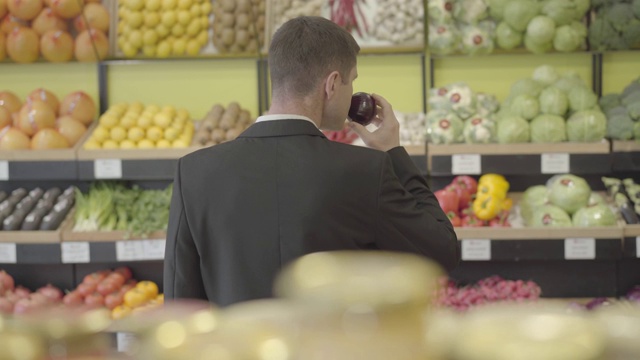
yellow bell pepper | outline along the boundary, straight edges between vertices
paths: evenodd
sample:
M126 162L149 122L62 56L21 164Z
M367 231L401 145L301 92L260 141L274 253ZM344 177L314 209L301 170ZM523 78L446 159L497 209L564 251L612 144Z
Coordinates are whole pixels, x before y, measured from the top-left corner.
M479 184L487 182L499 182L508 183L505 178L505 177L499 174L492 173L488 173L483 175L479 178L478 183Z
M491 196L498 199L502 200L506 198L508 187L508 183L505 187L505 184L497 182L487 182L478 185L478 189L477 191L476 198L482 198L487 196Z
M512 208L513 204L513 200L511 198L507 198L502 201L502 206L501 206L503 210L507 210L508 211Z
M498 215L502 208L502 199L498 199L491 195L487 195L485 196L476 198L473 203L472 209L477 218L484 220L490 220L494 218Z

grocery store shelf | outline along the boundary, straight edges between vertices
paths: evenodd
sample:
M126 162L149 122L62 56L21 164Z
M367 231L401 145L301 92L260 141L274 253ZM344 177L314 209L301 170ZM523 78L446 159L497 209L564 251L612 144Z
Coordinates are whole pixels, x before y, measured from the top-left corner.
M623 240L623 257L627 258L636 259L640 259L640 225L636 224L637 225L625 225L623 232L624 239Z
M430 59L437 60L451 58L468 58L472 61L478 57L482 57L501 56L505 55L522 56L538 56L542 54L536 54L523 47L519 48L508 50L496 48L489 54L476 55L470 56L469 54L459 53L444 55L430 54ZM602 53L600 52L595 52L584 49L579 51L567 52L550 51L543 54L544 56L551 55L592 55Z
M629 141L614 140L612 143L612 167L613 171L640 171L640 141L631 140Z
M461 144L439 145L427 144L427 154L428 168L431 174L436 176L466 174L473 175L492 172L500 173L506 175L531 175L565 173L579 174L600 174L609 173L611 169L611 159L608 141L603 141L596 143L572 143L538 144L525 143L521 144Z
M0 180L40 180L45 177L49 180L73 180L77 178L77 169L75 149L60 149L58 150L6 150L0 151L0 163L5 163L2 167L6 166L6 173L0 176Z

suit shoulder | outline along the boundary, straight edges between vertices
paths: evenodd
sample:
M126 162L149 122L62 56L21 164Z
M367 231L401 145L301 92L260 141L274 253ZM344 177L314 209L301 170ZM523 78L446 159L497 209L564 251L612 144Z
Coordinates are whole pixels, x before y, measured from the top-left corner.
M181 159L182 164L189 164L193 162L197 162L205 158L211 158L212 155L221 154L219 153L228 151L231 146L233 142L227 142L220 144L200 149L199 149L184 156Z
M347 153L356 156L370 158L378 158L376 159L382 158L387 154L382 151L369 148L362 146L332 142L331 142L336 151Z

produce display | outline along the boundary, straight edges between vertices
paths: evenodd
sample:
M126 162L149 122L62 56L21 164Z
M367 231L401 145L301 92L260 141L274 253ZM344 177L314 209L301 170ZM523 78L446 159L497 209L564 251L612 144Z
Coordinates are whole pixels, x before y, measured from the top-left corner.
M430 110L426 116L426 133L427 141L434 144L471 143L489 143L496 142L497 128L495 117L500 105L495 96L482 93L474 93L467 84L460 82L437 88L431 89L428 98Z
M632 178L628 178L621 180L616 178L606 177L602 177L602 181L607 189L607 192L620 212L621 215L627 224L640 224L640 184L637 184Z
M118 19L117 40L118 48L125 57L134 57L141 54L147 57L165 58L171 56L198 55L209 41L210 14L212 10L212 2L203 0L152 0L148 1L134 0L118 0Z
M266 9L266 0L221 0L213 2L213 43L216 49L221 53L257 53L265 43Z
M68 187L64 191L57 187L53 187L46 190L40 188L36 188L30 191L21 187L8 194L4 191L0 191L0 225L2 231L24 231L47 230L54 230L58 229L63 221L67 216L74 204L76 187Z
M96 115L96 107L91 97L82 91L73 92L67 95L60 101L57 96L50 91L41 88L35 90L28 95L24 103L13 93L9 91L0 91L0 150L28 150L60 149L73 147L84 134Z
M236 138L248 127L253 123L253 119L249 110L241 108L237 102L231 102L226 109L220 104L215 104L202 120L195 122L196 131L191 143L192 146L212 146L232 140Z
M272 0L271 3L272 9L273 33L283 24L288 21L299 16L322 16L323 6L327 3L323 0Z
M131 235L145 236L155 231L166 231L169 215L169 209L172 191L172 184L162 190L147 190L134 186L130 188L121 183L101 181L92 183L88 192L85 194L78 190L76 192L76 210L74 216L73 232L102 231L113 231L117 230L124 231Z
M535 53L545 53L553 50L561 52L572 52L585 47L587 30L584 20L586 14L590 7L590 0L564 0L539 2L530 0L428 0L429 24L429 47L434 54L443 55L458 53L473 55L492 53L496 47L507 50L524 47L529 51Z
M90 2L85 5L83 1L71 0L48 1L38 0L13 0L0 3L0 19L3 19L0 28L0 62L8 56L12 61L19 63L31 63L37 61L41 57L50 62L67 62L75 58L77 61L92 62L103 59L107 56L109 45L107 34L109 30L109 13L103 5L97 2Z
M98 126L94 129L89 138L83 145L84 149L140 149L163 148L184 148L189 146L193 137L195 126L188 111L184 109L176 109L172 106L165 106L161 108L156 105L149 105L145 107L142 103L134 102L130 104L123 103L112 105L99 119Z
M458 311L465 311L471 308L486 304L500 302L512 302L535 301L540 297L542 290L534 281L512 280L508 280L504 279L499 276L493 276L479 281L475 284L458 287L454 281L447 281L438 291L435 304Z
M595 13L595 17L592 21L589 28L589 43L592 50L600 51L605 50L626 50L640 47L640 0L611 0L607 1L599 0L593 0L592 5Z
M512 200L506 196L510 185L502 175L494 174L483 174L477 182L474 178L465 175L457 176L443 189L433 192L442 208L454 227L480 227L484 226L499 227L509 227L509 212L512 206Z
M552 67L544 64L534 70L531 78L520 79L511 86L510 93L496 116L497 120L497 139L499 143L520 143L524 142L541 143L554 143L566 141L573 142L600 142L607 134L607 119L598 105L598 98L577 74L569 72L561 74Z
M394 110L394 113L400 125L400 146L412 146L416 145L420 146L424 146L426 139L426 114L420 112L416 113L404 112ZM349 132L345 131L345 135L349 142L355 145L364 146L364 142L356 135L352 141L351 136ZM366 127L371 131L376 130L374 124ZM331 132L324 132L328 137Z
M424 40L424 5L422 0L407 0L399 2L395 0L378 0L377 5L370 28L372 36L378 40L388 42L395 44L418 43L422 44ZM393 12L388 10L393 8ZM345 3L349 1L341 1Z
M606 115L608 120L607 129L607 137L618 140L624 140L635 139L640 142L640 77L634 80L625 88L621 94L614 93L608 94L600 98L599 103L602 110Z
M545 185L535 185L526 189L519 202L520 214L526 226L537 227L572 227L617 226L617 216L603 196L596 192L592 192L590 186L583 178L569 174L551 176Z

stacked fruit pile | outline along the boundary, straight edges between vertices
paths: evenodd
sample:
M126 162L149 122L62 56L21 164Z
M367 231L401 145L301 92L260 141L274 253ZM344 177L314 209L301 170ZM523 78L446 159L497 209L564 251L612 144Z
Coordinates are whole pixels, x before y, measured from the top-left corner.
M493 276L478 281L476 284L459 287L452 281L447 281L439 290L436 299L437 305L448 307L458 311L463 311L475 306L497 302L512 301L518 302L535 300L539 298L541 293L541 289L534 281L512 280L506 280L498 276Z
M188 147L194 134L194 124L191 120L189 112L184 109L176 109L172 106L165 106L161 108L155 105L149 105L145 107L142 103L135 102L130 104L125 103L112 105L99 119L99 123L84 146L85 149L123 149L178 148Z
M57 96L51 92L41 88L30 93L23 104L16 95L8 91L0 91L0 150L47 149L69 148L75 145L85 132L87 127L93 120L96 113L96 107L90 96L80 91L71 93L59 101Z
M109 28L109 14L106 8L97 1L92 1L85 5L84 1L72 0L9 0L0 2L0 19L3 19L0 28L0 62L7 54L14 62L29 63L36 61L41 55L49 62L63 62L70 61L74 56L77 61L95 61L106 58L109 47L107 35Z
M256 53L265 42L266 0L223 0L214 2L213 43L218 51L222 53Z
M14 190L9 194L0 190L0 225L3 231L12 231L23 230L27 231L42 230L57 230L74 205L75 197L75 187L71 186L63 191L57 187L53 187L45 191L40 188L36 188L30 191L22 187Z
M196 125L197 130L193 139L192 145L199 146L211 146L235 139L249 126L254 122L249 111L241 108L237 102L231 102L226 109L220 104L215 104L202 120L198 121Z
M133 57L141 53L145 56L164 58L172 55L181 56L186 54L193 56L199 54L201 50L208 42L209 16L212 10L212 2L201 0L120 0L118 10L118 47L126 57Z

